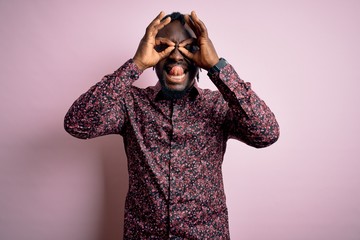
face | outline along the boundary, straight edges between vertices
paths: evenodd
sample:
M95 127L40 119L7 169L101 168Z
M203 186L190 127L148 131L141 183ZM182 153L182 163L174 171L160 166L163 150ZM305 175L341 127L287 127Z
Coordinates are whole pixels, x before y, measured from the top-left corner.
M155 67L157 75L162 86L162 90L166 93L174 96L179 94L184 93L194 85L195 78L198 73L198 67L190 60L183 55L178 49L178 45L185 40L191 38L195 38L195 35L191 29L186 25L185 26L180 23L180 21L175 20L167 25L162 29L158 33L156 37L166 38L175 43L176 45L175 49L171 52L169 56L161 60ZM159 45L157 50L159 51L163 50L168 46L163 46ZM195 46L187 46L191 52L191 48L195 48ZM195 42L192 44L196 44Z

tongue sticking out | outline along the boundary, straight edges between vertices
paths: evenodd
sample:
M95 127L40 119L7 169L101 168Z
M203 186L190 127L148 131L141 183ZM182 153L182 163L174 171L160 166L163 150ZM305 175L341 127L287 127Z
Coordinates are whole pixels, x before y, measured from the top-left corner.
M179 76L184 74L184 69L182 67L178 66L174 66L174 68L173 66L169 72L170 76L171 75Z

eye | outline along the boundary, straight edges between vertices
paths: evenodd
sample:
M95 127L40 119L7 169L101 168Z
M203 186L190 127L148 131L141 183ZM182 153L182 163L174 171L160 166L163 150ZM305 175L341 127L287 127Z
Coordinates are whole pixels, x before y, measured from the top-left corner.
M196 45L192 43L193 44L187 44L185 47L188 51L193 53L199 50L199 47Z
M165 49L169 47L169 45L165 44L161 43L163 44L156 45L155 48L155 49L157 52L161 52L165 50Z

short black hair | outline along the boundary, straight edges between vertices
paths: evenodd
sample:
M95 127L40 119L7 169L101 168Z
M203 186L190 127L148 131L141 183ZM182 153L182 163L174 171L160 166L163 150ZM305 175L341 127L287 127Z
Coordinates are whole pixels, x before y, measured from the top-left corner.
M165 20L168 16L169 17L171 18L171 22L175 21L176 20L181 21L179 22L183 25L185 25L185 19L184 17L185 15L178 12L173 12L173 13L166 15L161 21Z

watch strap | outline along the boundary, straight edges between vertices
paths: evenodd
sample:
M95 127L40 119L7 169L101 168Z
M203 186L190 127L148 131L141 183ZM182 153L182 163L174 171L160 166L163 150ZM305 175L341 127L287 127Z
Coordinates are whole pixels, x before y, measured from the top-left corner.
M208 75L212 75L216 73L219 73L221 69L225 67L228 63L224 58L220 58L217 64L216 64L208 70Z

